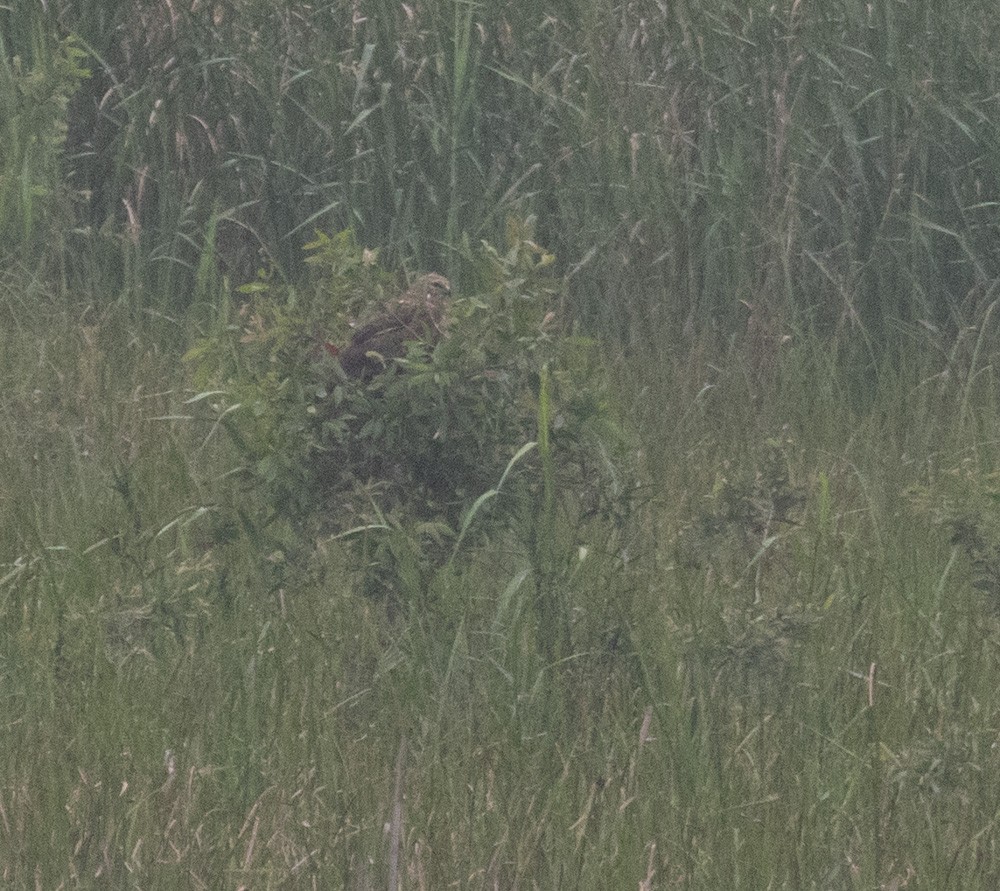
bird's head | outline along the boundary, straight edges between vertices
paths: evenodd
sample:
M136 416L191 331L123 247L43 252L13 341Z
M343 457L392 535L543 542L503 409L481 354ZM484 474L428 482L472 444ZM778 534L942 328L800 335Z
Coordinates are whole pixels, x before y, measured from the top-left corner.
M410 288L410 292L420 295L423 299L433 301L450 295L451 289L450 283L446 277L436 273L428 273L418 278Z

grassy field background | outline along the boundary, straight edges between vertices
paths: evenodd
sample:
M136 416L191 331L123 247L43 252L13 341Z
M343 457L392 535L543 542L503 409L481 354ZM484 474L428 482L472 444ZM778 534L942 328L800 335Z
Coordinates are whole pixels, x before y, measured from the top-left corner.
M1000 266L997 20L986 3L671 4L567 2L479 5L82 3L0 7L0 691L0 877L13 888L861 888L992 889L1000 886L1000 520L996 290ZM442 561L409 517L376 529L394 558L390 597L367 594L374 568L315 517L282 517L220 418L226 393L205 396L183 355L224 325L259 268L286 294L322 293L322 276L303 262L314 233L351 229L389 271L438 268L473 297L481 249L530 218L536 240L555 255L562 330L598 339L609 420L624 434L628 484L607 511L584 511L588 485L545 473L524 504L497 494L490 527ZM544 621L567 629L568 641L546 659Z

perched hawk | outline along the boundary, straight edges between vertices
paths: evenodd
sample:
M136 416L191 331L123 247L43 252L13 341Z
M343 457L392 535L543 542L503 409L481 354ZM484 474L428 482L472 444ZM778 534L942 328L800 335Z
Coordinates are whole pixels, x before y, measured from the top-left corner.
M345 348L327 347L338 359L347 376L367 381L382 371L390 360L406 355L405 344L410 341L436 342L441 336L444 317L444 301L450 293L450 284L446 278L435 273L420 276L402 295L389 301L382 310L356 329L349 344Z

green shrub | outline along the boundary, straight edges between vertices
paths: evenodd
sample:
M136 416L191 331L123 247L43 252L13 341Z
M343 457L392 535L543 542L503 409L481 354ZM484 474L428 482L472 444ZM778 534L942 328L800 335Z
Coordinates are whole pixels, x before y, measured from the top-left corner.
M562 284L550 274L552 258L532 240L531 224L511 224L505 253L487 245L467 250L463 271L468 287L457 287L450 304L447 334L433 347L416 341L382 373L367 383L347 378L325 345L346 343L350 337L349 318L358 317L396 290L376 265L376 254L360 250L350 232L316 237L308 260L317 272L316 288L306 295L262 278L244 290L246 301L230 312L188 353L200 394L193 399L211 405L244 459L246 475L258 490L263 489L274 514L332 533L370 524L385 528L389 517L431 525L441 542L453 539L475 514L477 528L488 514L504 523L534 516L542 473L535 449L524 447L538 438L539 388L543 368L551 380L551 426L556 486L567 493L600 492L603 480L614 483L612 456L623 442L605 396L600 357L594 341L561 333L556 313Z
M84 52L73 38L58 39L39 32L33 44L33 59L15 55L8 59L4 40L0 34L0 195L0 240L4 244L18 244L27 249L43 244L52 249L46 239L54 232L59 232L69 218L68 194L64 186L62 171L64 161L62 153L67 135L67 110L71 97L90 72L83 66Z

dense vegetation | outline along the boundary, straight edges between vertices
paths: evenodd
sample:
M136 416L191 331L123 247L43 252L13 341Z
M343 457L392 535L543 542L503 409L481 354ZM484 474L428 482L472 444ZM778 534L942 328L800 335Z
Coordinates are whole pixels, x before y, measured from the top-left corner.
M1000 266L1000 20L982 0L663 3L278 2L49 2L0 5L0 682L0 876L9 887L484 888L996 888L1000 883L1000 649L1000 436L996 320ZM449 333L432 351L417 346L371 385L343 380L322 347L412 272L447 273L457 294Z

